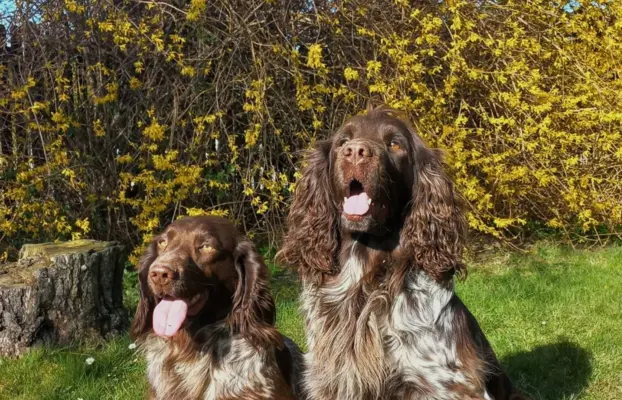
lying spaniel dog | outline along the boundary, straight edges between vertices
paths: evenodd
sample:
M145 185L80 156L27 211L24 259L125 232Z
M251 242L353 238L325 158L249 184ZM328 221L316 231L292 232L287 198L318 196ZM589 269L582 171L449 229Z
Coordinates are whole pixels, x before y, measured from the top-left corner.
M308 349L304 385L311 399L365 400L378 399L518 399L477 322L454 292L453 276L466 270L461 260L466 223L451 181L444 172L440 152L427 147L411 127L391 109L378 108L350 119L329 140L320 142L308 156L288 216L288 231L278 258L290 265L298 267L303 281L302 308L305 316Z
M302 363L302 356L297 346L275 330L275 306L268 288L268 270L253 244L239 233L233 225L225 219L213 217L191 217L175 221L153 240L139 264L140 299L131 330L132 337L136 339L146 357L151 399L172 400L182 399L229 400L287 400L300 398L298 386Z

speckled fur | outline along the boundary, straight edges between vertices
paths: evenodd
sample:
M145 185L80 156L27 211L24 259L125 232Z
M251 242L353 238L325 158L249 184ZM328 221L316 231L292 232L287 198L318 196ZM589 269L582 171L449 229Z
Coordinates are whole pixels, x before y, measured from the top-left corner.
M341 272L332 284L321 287L306 285L302 295L303 311L307 321L307 338L309 351L306 357L308 368L304 383L312 399L425 399L445 400L462 399L466 396L485 399L488 395L482 381L465 371L457 351L457 337L451 329L455 311L450 303L454 296L453 285L438 284L421 271L413 271L407 276L403 290L389 304L389 292L379 288L368 293L365 300L361 300L360 285L363 268L360 261L353 257L346 262ZM340 323L331 323L334 315L338 315Z
M462 258L467 225L460 198L444 168L441 152L426 146L413 127L398 112L382 106L350 118L328 140L320 142L308 153L288 216L288 230L278 257L287 265L298 268L303 282L302 307L305 318L308 347L307 366L304 382L311 399L332 400L387 400L519 399L475 319L454 292L454 277L467 273Z
M141 347L148 364L147 373L149 382L155 399L161 400L188 399L215 400L234 399L264 400L287 397L277 397L277 388L282 389L285 385L279 371L273 351L254 348L242 335L230 335L226 326L222 325L209 327L202 335L210 338L200 350L183 346L174 341L153 335L149 335ZM287 398L293 399L293 395Z

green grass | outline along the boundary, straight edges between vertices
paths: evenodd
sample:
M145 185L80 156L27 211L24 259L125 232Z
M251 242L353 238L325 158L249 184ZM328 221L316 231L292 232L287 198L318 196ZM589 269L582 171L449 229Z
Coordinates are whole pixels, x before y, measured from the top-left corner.
M458 292L480 323L502 363L517 386L537 400L590 399L599 400L622 399L622 247L611 247L596 251L575 251L554 246L540 245L528 254L504 253L488 254L485 260L472 262L468 280L458 283ZM0 399L46 399L70 400L85 399L142 399L145 391L144 365L131 348L129 338L120 338L104 345L59 349L37 349L17 360L0 359ZM282 332L303 345L302 322L297 309L298 286L293 275L270 265L273 275L273 289L278 305L278 325ZM88 366L85 361L90 356L96 361ZM135 297L128 297L128 305L135 301Z

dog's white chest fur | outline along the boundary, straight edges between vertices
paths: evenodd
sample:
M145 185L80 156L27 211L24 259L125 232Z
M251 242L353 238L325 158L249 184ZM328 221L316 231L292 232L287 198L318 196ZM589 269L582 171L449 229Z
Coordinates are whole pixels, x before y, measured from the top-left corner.
M389 303L389 295L381 289L365 293L357 292L358 283L363 276L363 267L356 257L351 257L343 266L338 277L323 287L305 286L302 297L302 306L307 322L307 339L309 351L306 358L308 368L304 383L313 398L353 400L358 399L425 399L446 400L463 398L451 387L470 385L461 370L456 348L456 339L452 332L453 310L448 305L454 294L453 287L443 287L428 277L424 272L416 270L409 273L402 291ZM367 368L356 363L377 363L379 368ZM344 358L344 363L326 359L332 356ZM330 318L335 313L339 315L335 321ZM364 352L373 352L367 360ZM365 304L361 305L361 296L365 296ZM482 393L482 399L488 394Z
M453 296L453 288L443 288L421 271L413 271L406 281L404 289L396 298L391 308L390 319L384 332L387 352L394 363L396 372L402 381L431 389L434 394L432 399L459 399L458 394L449 388L455 385L468 385L467 379L461 371L462 367L461 362L457 355L456 338L452 330L453 310L448 305Z
M253 347L243 338L238 336L223 338L211 344L202 352L192 357L183 357L175 347L165 339L151 335L141 347L146 356L148 380L158 400L178 398L180 392L187 394L187 398L209 400L218 400L224 398L240 398L243 393L253 390L256 395L267 399L273 397L274 383L270 377L275 375L266 361L271 356L265 351L259 351Z

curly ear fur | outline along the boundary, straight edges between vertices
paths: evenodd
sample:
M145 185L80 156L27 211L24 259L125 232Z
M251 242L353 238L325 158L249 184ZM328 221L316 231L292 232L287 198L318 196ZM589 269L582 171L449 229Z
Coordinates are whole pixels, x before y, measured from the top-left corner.
M467 273L461 260L466 230L466 221L451 180L445 173L443 169L442 154L439 150L427 148L415 132L411 129L415 144L413 158L415 182L413 187L411 208L406 216L401 235L402 246L410 256L414 258L415 264L424 270L434 279L439 282L447 280L456 273Z
M339 217L338 208L331 195L331 184L329 154L331 146L331 141L320 141L305 159L307 164L302 171L302 176L297 183L295 192L287 220L288 230L281 249L277 255L277 259L292 267L298 267L301 274L306 281L320 283L325 274L331 275L336 273L337 264L336 259L339 246L339 237L338 233Z
M151 328L153 311L156 305L155 299L148 286L148 276L149 268L153 261L157 258L156 243L154 239L148 246L139 263L138 270L140 297L139 301L130 331L130 337L135 340L139 338Z
M283 339L274 326L276 315L276 311L273 299L269 291L268 270L262 258L250 241L244 240L237 244L234 254L236 269L239 277L233 300L233 306L228 321L233 331L243 334L255 347L273 346L282 347Z

